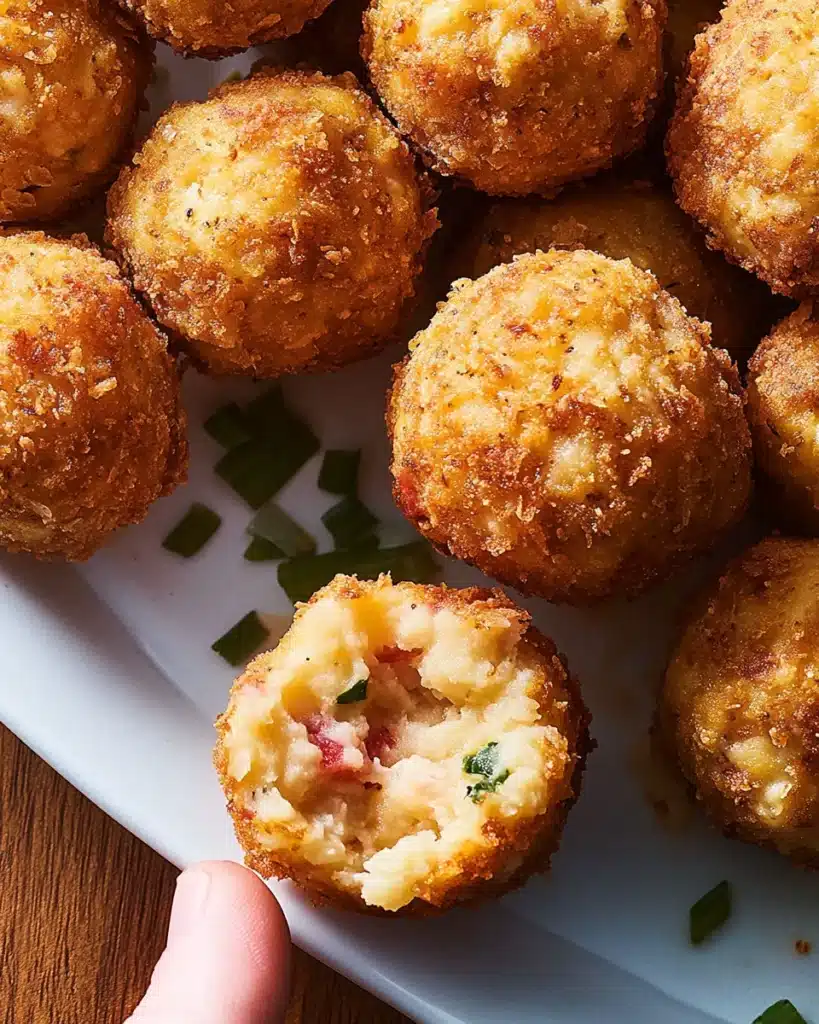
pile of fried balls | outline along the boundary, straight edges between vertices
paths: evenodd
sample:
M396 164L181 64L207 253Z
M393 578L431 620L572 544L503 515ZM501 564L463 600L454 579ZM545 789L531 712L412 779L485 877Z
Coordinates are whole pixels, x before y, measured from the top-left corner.
M656 727L700 802L725 831L819 867L819 7L814 0L587 0L370 0L243 0L6 0L0 4L0 547L44 558L83 560L186 479L188 449L179 380L184 366L208 375L261 378L338 369L405 338L433 284L443 297L396 366L386 408L395 504L433 546L523 594L578 606L638 595L717 543L744 519L752 500L770 535L736 559L693 605L661 693ZM552 646L499 591L387 590L339 580L297 614L310 616L273 660L239 678L219 727L218 769L249 860L267 873L299 880L315 898L361 909L428 911L505 889L546 866L578 787L589 742L582 696ZM283 59L165 111L143 139L136 132L160 41L185 57L211 60L279 39ZM316 637L349 637L338 623L367 605L373 621L359 652L389 745L372 748L373 723L333 708L330 690L293 674ZM402 772L418 787L492 760L495 786L428 821L407 811ZM108 189L103 245L66 232L65 223ZM285 715L288 754L306 773L283 784L266 718ZM476 688L446 695L430 653ZM482 732L489 718L502 730L522 728L518 700L527 705L525 741ZM505 672L502 691L488 690L471 657ZM438 774L406 768L425 742ZM456 727L459 738L434 748L425 730ZM460 659L441 647L447 628L463 647ZM466 643L491 623L493 648ZM344 815L356 821L356 835L338 839ZM423 863L414 884L395 865ZM469 762L472 746L493 753Z

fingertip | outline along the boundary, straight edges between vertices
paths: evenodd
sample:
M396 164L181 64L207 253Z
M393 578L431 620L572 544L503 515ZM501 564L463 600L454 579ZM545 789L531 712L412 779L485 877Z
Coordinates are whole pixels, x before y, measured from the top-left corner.
M196 864L182 872L178 878L166 948L154 972L150 988L131 1020L133 1024L162 1024L183 1019L190 1024L271 1024L284 1019L289 991L290 937L286 920L276 898L263 881L250 870L233 862L211 861Z

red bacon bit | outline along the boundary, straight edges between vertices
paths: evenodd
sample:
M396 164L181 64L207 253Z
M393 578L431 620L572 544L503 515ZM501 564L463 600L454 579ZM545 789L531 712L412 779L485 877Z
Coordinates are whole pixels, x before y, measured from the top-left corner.
M328 736L327 731L332 724L332 719L316 713L304 721L310 742L320 749L322 756L322 764L325 769L331 772L350 772L350 767L344 763L344 746Z
M404 650L398 647L393 646L381 648L375 655L376 661L385 664L393 664L399 662L408 661L413 659L421 653L419 650Z
M379 758L383 763L384 756L393 748L395 742L395 738L391 730L385 727L381 727L368 734L365 743L367 753L371 759Z

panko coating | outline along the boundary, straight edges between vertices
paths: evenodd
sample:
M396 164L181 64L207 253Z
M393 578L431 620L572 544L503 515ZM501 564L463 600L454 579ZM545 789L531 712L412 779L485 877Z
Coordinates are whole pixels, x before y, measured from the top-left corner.
M59 217L77 203L105 187L114 178L132 140L135 123L153 66L152 50L141 33L104 0L0 0L0 222L37 221Z
M306 22L319 16L329 6L330 0L119 0L120 4L131 11L141 19L152 36L164 41L180 54L215 59L300 32Z
M749 366L748 407L757 465L764 473L769 484L769 503L784 522L819 536L819 307L812 303L806 303L778 326L760 345Z
M687 316L679 302L658 286L656 279L627 260L615 261L589 251L553 252L522 255L473 282L460 280L427 329L414 338L408 358L397 368L387 415L393 447L394 498L404 513L433 544L521 591L557 601L585 603L611 596L634 595L694 553L706 549L743 514L750 492L750 440L737 373L725 352L710 345L708 327Z
M476 277L521 253L559 249L589 249L615 259L629 258L637 267L653 272L661 286L680 301L689 314L712 324L712 343L727 349L735 358L747 358L775 317L770 308L776 304L765 286L708 249L692 221L678 209L669 191L644 182L605 177L566 190L554 201L539 199L497 201L476 225L463 251L464 276Z
M700 601L668 669L658 715L663 736L678 758L680 767L712 819L730 835L773 848L803 864L819 867L819 541L770 537L751 549L731 564L719 582Z
M187 444L176 368L167 351L166 340L137 302L115 264L106 259L82 236L60 241L35 232L0 235L0 546L44 558L86 559L119 527L142 520L154 499L171 491L186 476Z
M709 243L768 283L775 291L798 298L819 290L819 91L819 6L812 0L728 0L720 21L697 38L686 85L682 88L667 142L670 169L681 206L709 231Z
M219 718L215 762L247 864L265 877L290 878L305 888L314 900L350 909L422 914L508 891L522 884L532 873L546 871L578 789L589 743L587 713L576 685L552 643L530 625L529 617L500 592L392 582L386 575L371 583L340 575L297 610L292 626L276 649L257 657L233 686L227 712Z
M204 102L175 105L162 117L130 168L124 169L109 196L108 242L118 251L161 323L176 333L196 360L213 373L244 373L266 378L303 370L328 370L369 354L394 333L421 268L424 247L438 225L424 181L418 177L406 146L350 74L329 78L316 72L260 72L246 80L221 86Z
M541 6L529 0L374 0L366 14L362 49L374 87L404 135L409 136L435 170L467 179L478 189L495 194L549 193L571 180L592 174L641 146L662 85L662 39L666 13L665 0L568 0Z

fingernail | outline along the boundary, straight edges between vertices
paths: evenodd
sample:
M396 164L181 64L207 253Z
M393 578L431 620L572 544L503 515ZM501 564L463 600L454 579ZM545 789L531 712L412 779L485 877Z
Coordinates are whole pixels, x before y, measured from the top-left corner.
M201 918L208 897L211 881L207 872L195 868L185 871L178 877L169 925L168 934L169 940L178 939L194 930Z

